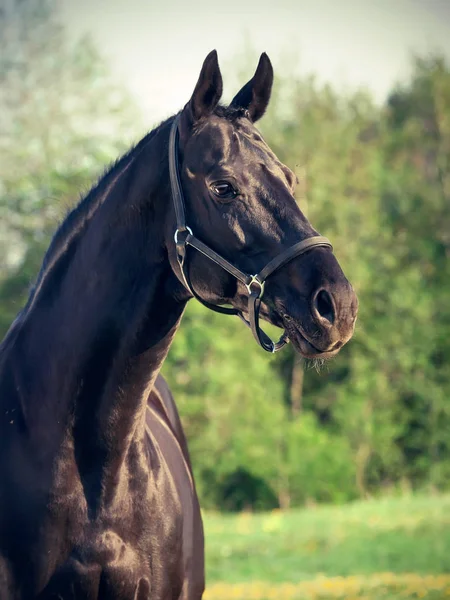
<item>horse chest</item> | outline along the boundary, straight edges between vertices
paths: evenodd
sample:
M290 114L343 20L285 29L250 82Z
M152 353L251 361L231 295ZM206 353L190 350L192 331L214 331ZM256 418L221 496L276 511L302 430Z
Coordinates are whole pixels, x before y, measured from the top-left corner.
M2 586L1 600L58 599L67 600L107 598L113 600L144 599L159 600L179 600L186 574L183 543L183 521L177 487L169 476L166 461L157 461L159 449L152 462L158 462L156 479L149 478L149 464L145 470L141 461L130 460L109 501L111 506L101 505L98 516L91 515L83 478L67 455L55 464L54 481L45 507L41 496L29 497L26 522L21 519L11 526L9 539L13 546L13 562L9 560L11 545L7 540L1 540L0 547L5 542L5 552L0 548L0 582ZM32 540L27 534L33 530Z
M115 489L109 507L103 506L98 516L93 519L88 518L89 508L80 528L74 524L77 531L76 541L68 557L55 571L45 589L45 593L39 600L61 597L65 600L107 598L113 600L137 599L142 600L179 599L185 575L183 560L183 524L179 500L172 482L167 480L165 464L160 465L157 483L157 493L138 466L132 462L123 466L126 472ZM66 514L69 520L75 517L76 511L73 505ZM85 496L80 499L80 504L87 504Z
M88 600L96 600L106 598L110 600L154 600L179 599L183 583L183 572L178 568L172 568L167 562L167 557L163 557L154 548L142 549L137 545L123 539L111 529L90 538L89 543L77 547L55 573L42 593L38 596L38 600L76 600L80 598Z

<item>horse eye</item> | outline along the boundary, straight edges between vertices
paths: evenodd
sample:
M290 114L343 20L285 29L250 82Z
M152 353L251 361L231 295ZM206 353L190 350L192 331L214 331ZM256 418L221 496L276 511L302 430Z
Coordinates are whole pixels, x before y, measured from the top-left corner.
M214 194L218 197L222 199L233 198L237 196L237 192L234 188L229 182L223 181L212 183L211 188Z

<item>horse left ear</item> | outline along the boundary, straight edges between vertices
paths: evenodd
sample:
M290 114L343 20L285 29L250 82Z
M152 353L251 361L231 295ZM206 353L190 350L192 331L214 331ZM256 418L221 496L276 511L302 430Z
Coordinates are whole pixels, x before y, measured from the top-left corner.
M266 53L262 53L256 71L253 77L238 93L232 101L230 106L237 108L242 108L247 110L251 120L255 122L262 117L266 110L270 99L273 81L273 68L270 60Z
M223 88L222 78L218 62L217 50L212 50L205 59L195 88L191 98L185 108L189 115L192 124L204 117L209 116L215 109L221 97Z

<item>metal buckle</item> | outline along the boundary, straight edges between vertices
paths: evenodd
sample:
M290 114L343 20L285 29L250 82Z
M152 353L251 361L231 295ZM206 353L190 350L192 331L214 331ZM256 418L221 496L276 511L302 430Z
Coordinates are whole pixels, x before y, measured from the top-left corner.
M193 235L193 233L190 227L189 226L185 226L185 227L176 229L174 235L174 240L176 244L179 244L178 238L178 234L186 231L191 235Z
M251 281L247 284L245 284L247 288L249 294L253 293L251 288L253 284L255 284L259 285L259 289L260 288L258 297L261 299L263 295L265 282L261 282L258 277L258 275L254 275L250 276L252 277Z

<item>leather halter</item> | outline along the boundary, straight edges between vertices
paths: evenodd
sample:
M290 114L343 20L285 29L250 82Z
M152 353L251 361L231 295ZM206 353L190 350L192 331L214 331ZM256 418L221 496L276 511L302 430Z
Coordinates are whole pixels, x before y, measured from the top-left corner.
M320 236L313 236L299 242L282 252L268 263L258 274L252 275L241 271L196 237L186 223L185 206L178 165L178 143L179 133L178 128L179 114L174 120L171 127L169 143L169 165L171 189L176 216L177 225L174 236L177 259L186 288L200 302L206 307L219 313L239 316L246 325L250 327L257 342L265 350L273 353L279 350L290 341L285 331L277 342L273 342L262 330L259 325L259 314L261 302L264 291L265 282L270 275L296 257L316 247L326 247L332 249L332 245L326 237ZM233 307L228 307L212 304L202 299L193 289L186 263L187 247L191 246L221 267L245 285L248 291L248 306L249 320L245 319L242 313Z

